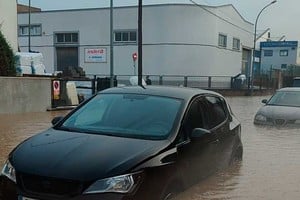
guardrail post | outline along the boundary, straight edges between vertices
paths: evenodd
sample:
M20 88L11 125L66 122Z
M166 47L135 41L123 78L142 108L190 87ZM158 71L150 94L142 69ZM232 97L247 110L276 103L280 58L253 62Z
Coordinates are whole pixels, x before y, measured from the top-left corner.
M159 76L159 85L163 85L163 76Z
M95 94L96 92L96 75L94 75L92 80L91 81L91 86L92 94Z
M186 76L184 76L184 87L187 87L188 77Z
M211 88L211 84L212 78L210 75L208 78L208 88Z
M231 77L231 89L235 88L234 87L234 77Z

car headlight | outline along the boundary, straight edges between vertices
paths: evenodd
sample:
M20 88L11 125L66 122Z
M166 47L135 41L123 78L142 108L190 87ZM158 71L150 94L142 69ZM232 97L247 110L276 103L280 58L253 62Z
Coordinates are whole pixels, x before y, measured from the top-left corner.
M3 167L2 172L1 170L1 175L3 175L10 179L11 180L16 183L16 175L14 167L13 167L9 161L10 160L7 160Z
M139 182L141 178L140 172L138 173L122 175L104 179L99 180L93 183L88 189L84 191L84 194L103 193L111 192L118 193L128 193L132 191Z
M266 122L267 120L267 118L263 115L259 114L255 116L255 120L260 121Z

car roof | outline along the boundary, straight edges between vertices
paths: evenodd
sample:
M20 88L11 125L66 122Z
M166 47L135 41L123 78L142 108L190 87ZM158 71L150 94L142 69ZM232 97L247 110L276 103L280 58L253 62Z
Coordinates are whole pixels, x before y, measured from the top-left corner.
M290 92L296 91L297 93L299 91L300 93L300 87L285 87L287 88L282 88L276 91Z
M170 86L154 86L146 85L144 86L134 86L116 87L107 89L100 92L99 91L100 94L107 93L117 93L126 94L130 93L131 94L142 94L160 96L183 99L188 101L192 98L197 95L206 94L211 94L216 95L222 97L222 95L212 91L200 89L198 88L178 87Z

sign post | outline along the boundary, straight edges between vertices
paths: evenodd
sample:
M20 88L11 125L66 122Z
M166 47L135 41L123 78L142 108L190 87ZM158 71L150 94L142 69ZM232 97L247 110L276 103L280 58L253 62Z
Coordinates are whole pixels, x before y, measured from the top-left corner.
M136 66L137 54L135 51L132 55L133 62L134 74L136 77Z
M53 99L55 100L59 100L60 92L60 81L56 80L54 81L53 82Z

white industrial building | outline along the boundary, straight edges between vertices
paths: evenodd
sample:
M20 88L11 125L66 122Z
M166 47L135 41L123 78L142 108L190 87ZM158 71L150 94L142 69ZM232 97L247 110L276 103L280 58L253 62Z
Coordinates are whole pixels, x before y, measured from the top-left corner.
M232 5L227 5L215 7L186 4L143 5L143 74L158 75L183 75L206 76L233 76L239 73L248 74L251 64L251 51L253 44L253 24L245 20ZM104 8L93 9L65 10L36 12L31 14L31 50L43 53L47 72L61 70L69 66L81 66L87 74L110 74L110 8ZM132 54L138 51L137 43L138 11L137 6L115 7L113 24L114 36L114 74L119 75L130 75L134 74ZM19 46L22 51L28 51L28 13L18 14L19 34Z
M3 34L11 47L15 51L19 50L18 49L17 36L17 5L16 0L1 0L0 3L0 29Z

